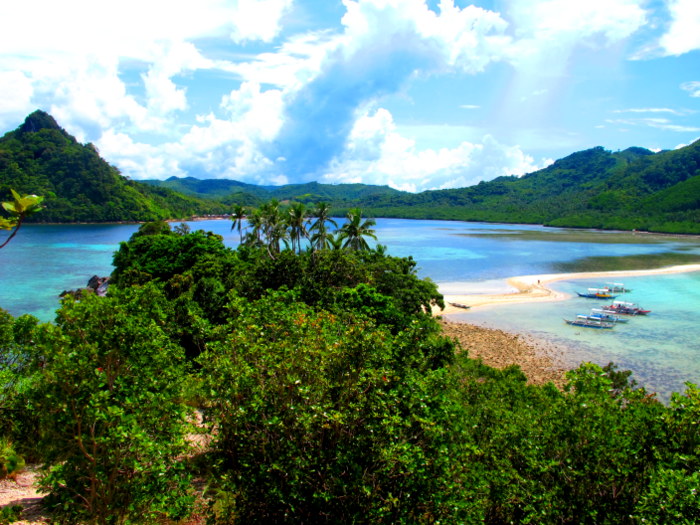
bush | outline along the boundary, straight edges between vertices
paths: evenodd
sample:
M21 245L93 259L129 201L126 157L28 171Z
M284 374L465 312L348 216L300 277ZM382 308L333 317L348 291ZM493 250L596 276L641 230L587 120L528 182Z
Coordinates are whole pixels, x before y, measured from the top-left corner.
M39 332L38 343L46 360L36 395L42 418L42 443L48 466L39 485L50 494L44 500L59 522L70 523L85 521L101 524L138 523L153 523L157 517L180 517L186 512L191 499L187 494L188 481L183 462L186 408L181 404L181 391L186 369L182 350L174 344L161 328L166 318L167 304L154 285L140 289L114 290L109 298L87 296L80 303L66 299L57 315L56 326L47 325Z
M285 295L273 295L254 304L233 303L230 310L240 312L230 323L225 341L212 344L200 358L203 382L209 398L211 426L217 429L215 444L219 467L215 482L218 490L214 513L215 523L354 523L433 523L446 517L463 517L467 503L459 481L467 462L457 452L458 436L447 430L451 410L446 393L445 348L452 345L417 328L394 335L368 321L313 310L301 303L290 303Z
M14 478L18 473L22 471L25 466L25 462L23 458L17 454L13 447L11 442L6 438L0 438L0 479L9 478L7 477Z

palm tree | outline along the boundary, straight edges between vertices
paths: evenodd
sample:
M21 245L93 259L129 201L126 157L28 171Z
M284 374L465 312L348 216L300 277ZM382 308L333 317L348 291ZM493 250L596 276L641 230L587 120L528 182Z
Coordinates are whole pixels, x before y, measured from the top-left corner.
M245 208L241 205L234 205L231 215L232 224L231 229L232 230L237 226L240 242L243 240L242 231L243 220L246 218L246 212Z
M269 255L273 258L280 252L280 241L285 241L288 236L286 225L279 208L279 202L274 199L260 207L262 225L262 229L265 239Z
M313 216L317 219L309 229L310 232L314 232L311 239L313 248L317 250L327 249L330 245L329 238L331 234L329 234L326 225L328 223L333 224L333 226L337 228L337 224L330 216L330 207L326 202L318 202L313 212Z
M302 238L308 238L309 233L306 227L307 213L306 206L302 203L296 203L290 207L287 218L287 224L289 227L289 234L291 242L291 247L294 252L296 243L298 253L301 252L301 244Z
M376 240L376 236L372 228L376 223L374 219L365 219L363 223L361 211L358 208L350 209L347 215L347 222L341 228L339 232L341 241L343 239L343 248L348 248L352 250L369 250L370 248L364 237L370 237Z
M262 246L263 226L263 215L260 209L256 208L247 216L248 224L251 228L251 231L246 236L245 244L255 246Z

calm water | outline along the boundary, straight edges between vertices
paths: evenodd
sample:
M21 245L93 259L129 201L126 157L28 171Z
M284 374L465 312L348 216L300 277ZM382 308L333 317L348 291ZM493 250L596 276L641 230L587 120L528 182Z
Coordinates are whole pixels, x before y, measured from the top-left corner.
M700 262L700 239L642 234L583 231L524 226L436 221L415 221L379 218L376 229L379 240L394 255L415 257L421 276L433 279L444 293L488 293L511 290L503 279L511 276L548 273L630 269ZM575 298L563 302L491 307L472 311L453 317L493 327L528 332L560 344L568 349L564 357L572 362L591 360L604 364L612 360L624 368L634 369L637 380L666 397L670 391L682 391L684 381L700 382L698 313L700 309L700 273L623 279L633 290L628 299L654 311L648 318L634 320L611 331L576 329L564 324L561 318L587 312L594 301ZM113 251L137 229L138 225L72 225L68 226L25 226L8 246L0 251L0 306L14 315L30 313L46 321L52 320L61 290L83 287L91 275L109 275ZM190 222L190 227L213 231L222 235L227 246L237 246L238 237L227 221ZM575 290L601 285L599 281L578 281L555 283L555 288L575 296Z

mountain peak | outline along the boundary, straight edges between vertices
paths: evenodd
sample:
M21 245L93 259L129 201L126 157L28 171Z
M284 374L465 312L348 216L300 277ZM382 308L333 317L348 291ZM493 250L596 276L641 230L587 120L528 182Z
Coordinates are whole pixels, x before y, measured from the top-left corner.
M43 129L56 130L63 132L62 128L61 128L53 117L47 113L41 110L37 110L26 117L24 123L20 126L19 131L21 134L33 132L37 132Z

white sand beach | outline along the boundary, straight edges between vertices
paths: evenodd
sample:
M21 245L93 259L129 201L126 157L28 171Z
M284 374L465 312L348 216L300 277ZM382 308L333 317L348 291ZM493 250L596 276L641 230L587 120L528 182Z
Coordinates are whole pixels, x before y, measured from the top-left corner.
M507 284L515 290L513 292L498 294L480 294L476 293L460 294L444 294L445 310L434 309L434 315L447 315L457 313L463 313L468 310L449 303L455 303L475 308L491 305L549 301L556 301L566 299L569 295L551 290L546 285L555 281L598 278L609 280L618 280L625 277L668 274L700 271L700 264L692 264L645 270L575 273L545 274L513 277L506 280Z

